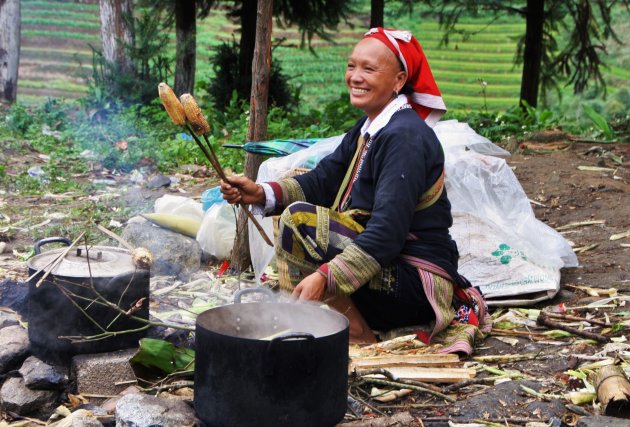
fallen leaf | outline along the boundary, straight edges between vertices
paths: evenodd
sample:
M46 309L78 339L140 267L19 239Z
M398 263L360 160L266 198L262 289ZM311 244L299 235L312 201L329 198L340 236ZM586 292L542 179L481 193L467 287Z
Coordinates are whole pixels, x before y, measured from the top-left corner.
M620 233L611 235L609 239L612 241L617 240L624 238L630 237L630 230Z
M573 222L562 226L556 227L557 231L584 226L592 225L605 224L605 220L587 220L589 221Z
M616 171L616 169L610 168L601 167L593 166L578 166L577 170L586 171L605 172L612 172Z

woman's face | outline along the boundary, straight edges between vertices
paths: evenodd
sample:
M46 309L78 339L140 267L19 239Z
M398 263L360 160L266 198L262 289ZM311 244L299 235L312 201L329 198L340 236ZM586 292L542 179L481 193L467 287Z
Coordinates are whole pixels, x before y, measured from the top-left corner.
M399 63L392 51L382 42L374 38L369 37L361 40L355 47L348 60L345 78L350 95L351 104L363 110L372 121L393 98L394 91L399 92L405 83L407 76L405 72L401 71Z

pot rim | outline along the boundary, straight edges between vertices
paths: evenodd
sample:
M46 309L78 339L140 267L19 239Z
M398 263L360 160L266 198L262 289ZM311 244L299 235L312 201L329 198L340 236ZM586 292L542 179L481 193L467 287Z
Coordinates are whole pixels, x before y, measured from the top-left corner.
M205 332L215 334L224 337L245 340L252 342L269 343L270 341L265 339L241 336L229 333L210 327L203 323L211 323L211 320L205 320L210 314L214 315L220 311L234 310L234 307L241 306L250 308L253 306L268 307L269 305L283 307L301 307L307 310L321 310L323 316L328 316L333 321L342 323L329 333L320 334L316 334L306 331L302 331L298 329L290 331L293 334L298 333L309 334L313 335L316 340L335 335L349 329L349 321L347 317L331 308L325 308L311 304L304 304L288 302L249 302L247 303L230 304L211 308L199 314L196 319L196 328L201 329Z

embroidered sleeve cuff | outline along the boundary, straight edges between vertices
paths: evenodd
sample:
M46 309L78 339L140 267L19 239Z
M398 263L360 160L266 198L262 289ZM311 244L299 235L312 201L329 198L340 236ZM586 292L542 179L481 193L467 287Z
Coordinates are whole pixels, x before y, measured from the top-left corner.
M354 243L351 243L339 254L327 264L328 270L328 291L333 294L346 296L351 294L379 273L381 269L380 264L370 255Z

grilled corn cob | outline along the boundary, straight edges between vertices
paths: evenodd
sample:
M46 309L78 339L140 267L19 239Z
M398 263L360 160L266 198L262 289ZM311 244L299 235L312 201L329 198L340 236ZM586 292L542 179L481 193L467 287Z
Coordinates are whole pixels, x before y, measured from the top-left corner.
M195 133L199 135L204 135L210 133L210 126L194 98L191 94L183 94L180 98L187 119Z
M165 83L161 82L158 86L159 96L166 111L170 117L174 124L182 126L186 124L186 115L183 107L180 101L176 96L172 89Z

